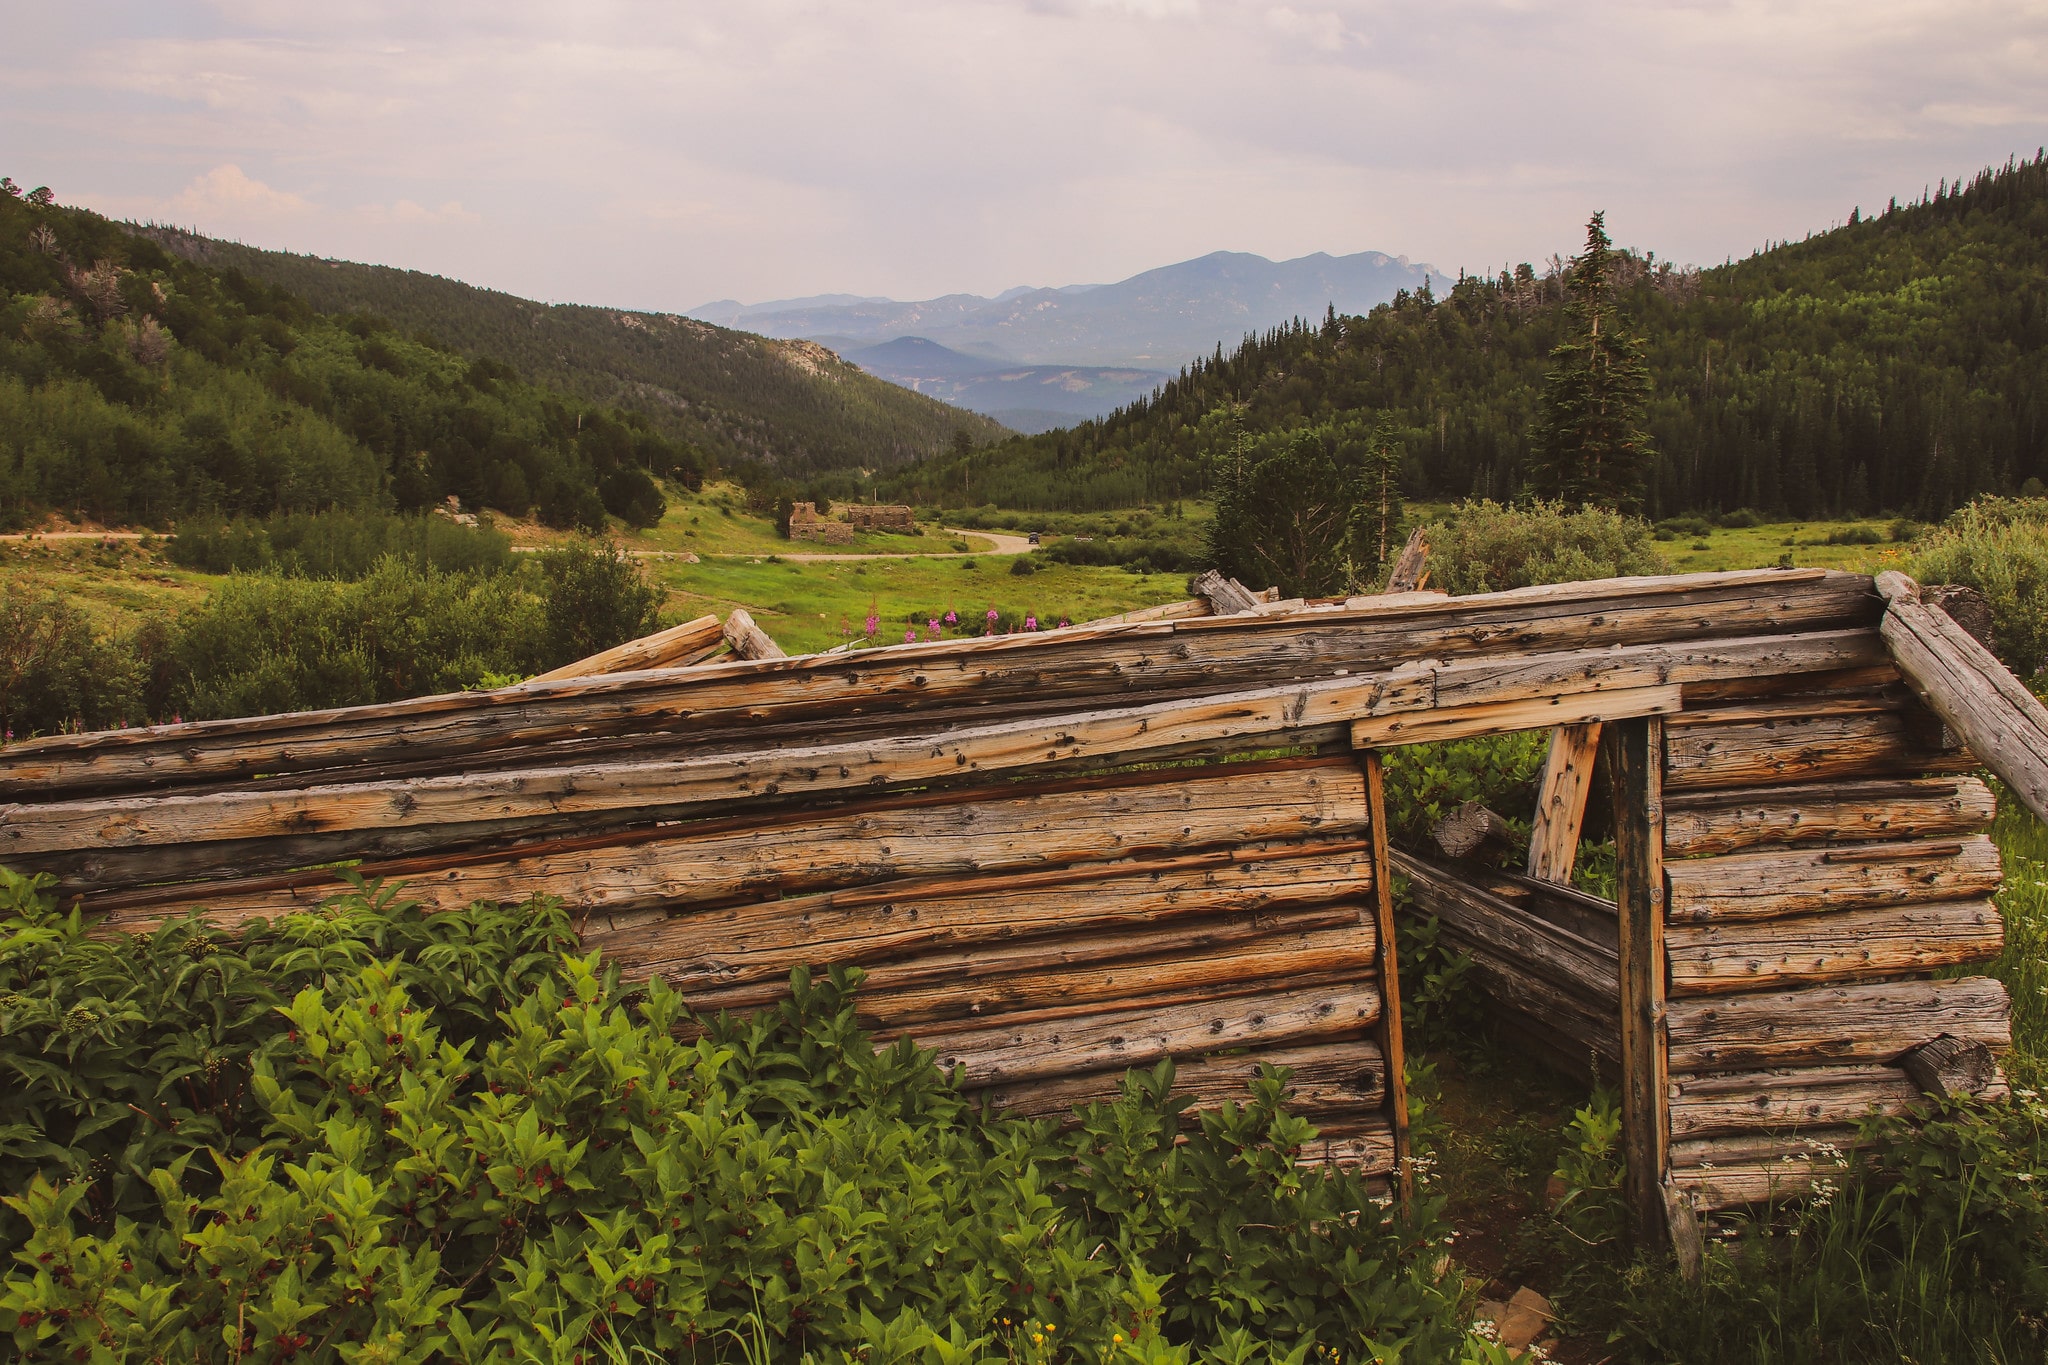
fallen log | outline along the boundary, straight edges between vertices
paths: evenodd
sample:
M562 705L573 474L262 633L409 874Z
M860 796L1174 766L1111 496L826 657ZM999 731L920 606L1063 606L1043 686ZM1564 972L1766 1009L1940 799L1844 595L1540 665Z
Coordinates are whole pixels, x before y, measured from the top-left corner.
M929 1033L920 1029L917 1042L935 1052L938 1064L958 1075L966 1088L986 1088L1111 1069L1154 1065L1162 1058L1205 1051L1269 1047L1362 1038L1380 1017L1379 991L1367 983L1266 993L1223 1002L1107 1012L1099 1015L1024 1026Z
M1418 911L1436 916L1448 933L1491 954L1504 969L1508 967L1583 999L1590 1008L1611 1010L1620 988L1614 949L1579 937L1569 930L1524 912L1505 900L1489 894L1447 870L1403 854L1394 855L1394 865L1410 879L1411 896Z
M1864 983L1745 995L1697 996L1671 1000L1667 1006L1671 1071L1762 1070L1781 1066L1891 1062L1908 1050L1946 1033L2004 1052L2011 1044L2009 1001L2003 984L1990 978L1972 977L1951 980Z
M734 608L727 618L723 630L723 638L736 657L745 660L775 660L787 657L779 645L757 626L750 614L744 608Z
M946 704L999 706L1048 697L1128 696L1203 687L1218 690L1394 666L1407 659L1626 645L1684 636L1734 636L1870 628L1880 609L1865 577L1816 571L1616 580L1451 599L1431 595L1356 599L1344 609L1303 619L1254 616L1111 626L1104 629L931 643L762 663L708 664L682 676L582 679L349 708L36 739L0 748L0 779L13 791L35 789L44 800L59 793L151 788L214 779L280 776L433 757L455 768L479 753L498 754L685 725L695 733L741 714L750 726L845 712L854 694L869 711L927 711Z
M1484 852L1499 856L1512 852L1516 839L1514 828L1501 816L1476 801L1467 801L1435 823L1431 831L1432 838L1446 856L1457 859L1479 856Z
M2048 820L2048 709L1990 652L1953 619L1920 603L1918 586L1904 574L1888 572L1878 576L1876 587L1889 603L1880 630L1909 685L2035 815Z
M1991 789L1974 777L1937 777L1674 794L1665 805L1665 848L1668 859L1732 853L1760 846L1907 839L1974 834L1989 827L1997 811Z
M1691 995L1745 991L1902 975L1996 958L2004 944L2003 922L1995 905L1987 900L1949 903L1898 905L1767 920L1669 924L1665 938L1672 994Z
M1198 597L1206 601L1213 616L1226 616L1257 612L1262 599L1232 578L1228 578L1214 570L1209 570L1196 577L1190 585L1190 590Z
M1749 851L1674 863L1668 869L1669 894L1668 917L1673 924L1755 920L1832 910L1861 910L1989 896L2001 886L2002 866L1999 852L1987 835Z

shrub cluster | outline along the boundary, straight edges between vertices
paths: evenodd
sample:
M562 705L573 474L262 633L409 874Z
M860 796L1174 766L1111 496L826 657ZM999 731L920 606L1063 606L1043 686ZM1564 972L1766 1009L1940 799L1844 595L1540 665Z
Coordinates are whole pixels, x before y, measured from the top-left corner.
M1264 1074L1238 1102L1185 1124L1167 1066L1128 1077L1119 1102L1088 1107L1069 1131L984 1113L905 1040L879 1051L854 1021L855 973L795 974L786 1001L749 1018L696 1019L658 980L639 990L572 954L567 920L548 904L427 916L373 889L230 936L185 919L126 943L96 941L26 879L0 877L0 1060L24 1082L0 1099L6 1186L0 1318L22 1360L330 1361L858 1360L864 1362L1149 1361L1384 1360L1505 1360L1458 1326L1459 1293L1432 1202L1406 1216L1351 1177L1294 1164L1315 1130L1281 1108L1282 1075Z
M296 577L343 580L363 579L387 556L401 559L417 568L453 572L495 573L508 571L514 562L511 539L489 526L467 527L439 516L338 512L319 514L282 514L263 519L204 516L185 519L167 547L173 563L211 574L274 572Z
M1510 506L1485 499L1463 502L1428 527L1430 585L1457 594L1496 591L1532 585L1666 572L1669 566L1653 545L1649 524L1607 509L1589 506L1573 509L1552 501Z
M1983 498L1959 510L1915 544L1909 569L1922 583L1963 583L1983 593L1993 609L1996 648L2004 662L2023 677L2032 677L2048 660L2048 498Z

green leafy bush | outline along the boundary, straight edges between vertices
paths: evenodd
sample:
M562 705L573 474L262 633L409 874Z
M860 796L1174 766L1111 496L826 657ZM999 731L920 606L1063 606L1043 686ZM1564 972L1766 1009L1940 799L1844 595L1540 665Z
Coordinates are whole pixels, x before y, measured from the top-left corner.
M2 1097L10 1259L0 1312L20 1359L605 1361L609 1360L1154 1361L1238 1361L1505 1359L1466 1335L1433 1201L1404 1216L1356 1179L1293 1164L1314 1129L1280 1108L1282 1077L1270 1073L1191 1130L1171 1094L1171 1067L1129 1077L1119 1102L1089 1107L1071 1132L982 1113L906 1041L878 1052L854 1020L855 973L796 974L785 1002L747 1018L695 1019L659 981L631 991L591 959L562 955L571 935L547 904L428 915L366 887L328 907L228 936L184 920L130 942L92 940L32 882L4 879L0 1064L24 1082Z
M334 512L322 514L285 514L264 519L204 517L187 518L169 543L172 562L213 574L277 571L288 576L344 580L363 579L386 557L397 557L418 568L450 572L509 572L515 563L510 538L489 527L466 527L440 516Z
M1908 570L1923 583L1962 583L1981 591L1992 606L1997 651L2006 664L2023 677L2032 677L2048 659L2048 498L1984 498L1961 509L1916 543Z
M1655 548L1649 524L1600 507L1567 508L1558 502L1511 506L1485 500L1463 502L1429 528L1431 586L1460 594L1502 590L1533 585L1666 572L1669 566Z

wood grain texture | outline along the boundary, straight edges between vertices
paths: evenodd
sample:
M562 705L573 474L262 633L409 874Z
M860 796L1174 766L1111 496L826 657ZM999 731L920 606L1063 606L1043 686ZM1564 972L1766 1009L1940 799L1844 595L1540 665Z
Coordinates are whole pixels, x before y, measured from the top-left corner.
M1881 574L1876 586L1889 603L1880 631L1906 681L1925 702L2037 816L2048 820L2048 709L1994 655L1945 613L1921 604L1917 585L1901 573Z
M1287 990L1214 1003L1120 1010L1092 1016L1019 1026L969 1030L917 1031L918 1043L935 1051L938 1064L958 1075L966 1088L986 1088L1082 1073L1156 1064L1162 1058L1240 1048L1257 1048L1366 1038L1379 1018L1382 998L1370 982L1346 986Z
M915 877L1058 867L1072 863L1318 836L1362 834L1366 815L1363 778L1352 765L1339 761L1305 764L1238 764L1156 771L1138 778L1072 782L874 802L781 816L671 825L621 838L514 848L491 854L358 867L362 876L404 878L408 896L433 909L459 908L480 900L518 902L547 886L578 911L618 914ZM201 905L221 924L313 906L342 888L331 872L227 886L194 886L95 900L109 928L135 929Z
M1842 1163L1825 1153L1816 1154L1804 1144L1795 1144L1800 1148L1773 1160L1673 1169L1671 1184L1700 1211L1713 1211L1801 1198L1813 1193L1818 1182L1825 1181L1839 1188L1845 1169Z
M1602 761L1609 779L1615 823L1622 1143L1625 1159L1624 1192L1637 1242L1645 1246L1669 1245L1670 1225L1666 1217L1664 1187L1669 1168L1669 1118L1666 1104L1667 1072L1665 923L1662 812L1664 733L1661 719L1626 720L1602 730Z
M1670 924L1665 939L1673 995L1692 995L1747 991L1909 974L1992 959L2004 948L2003 922L1997 908L1989 899L1931 904L1912 904L1756 921Z
M1591 1008L1611 1011L1619 993L1615 950L1584 938L1481 889L1448 868L1396 852L1393 865L1409 878L1411 896L1418 912L1436 916L1445 931L1462 944L1485 949L1498 960L1580 998Z
M1972 776L1833 783L1689 793L1666 798L1666 855L1671 859L1733 853L1761 846L1868 841L1972 834L1988 828L1996 814L1996 800L1987 785Z
M1852 1126L1801 1127L1795 1131L1747 1132L1673 1142L1673 1169L1706 1165L1728 1167L1745 1164L1811 1158L1821 1170L1836 1167L1842 1158L1864 1144L1859 1128Z
M1229 1100L1244 1102L1262 1066L1285 1067L1292 1073L1288 1091L1290 1111L1312 1119L1332 1114L1371 1113L1387 1103L1387 1065L1377 1042L1361 1040L1299 1048L1278 1048L1209 1057L1177 1058L1173 1093L1192 1097L1191 1116ZM992 1108L1026 1118L1063 1118L1087 1104L1112 1102L1122 1094L1127 1069L1115 1069L1008 1087L970 1092L970 1098L986 1101Z
M1915 776L1933 772L1965 770L1975 764L1965 753L1943 745L1939 721L1928 712L1906 712L1882 700L1837 703L1829 714L1815 714L1819 703L1797 699L1771 705L1690 712L1674 719L1667 737L1666 786L1673 791L1808 783L1885 776Z
M1363 749L1467 739L1567 724L1593 723L1640 716L1676 714L1682 704L1680 687L1673 685L1569 693L1403 713L1352 722L1351 735L1353 746Z
M1995 1054L2009 1049L2011 1036L2008 996L2002 983L1982 976L1949 980L1861 983L1742 995L1688 997L1669 1002L1670 1070L1694 1072L1761 1070L1787 1066L1891 1062L1906 1051L1944 1033L1987 1044Z
M2002 884L2000 852L1987 835L1966 835L1958 837L1741 852L1674 863L1669 867L1670 919L1675 924L1758 920L1829 910L1859 910L1989 896Z
M779 645L759 627L745 609L735 607L728 616L723 629L723 639L738 659L753 661L782 659L788 657Z
M855 705L871 713L912 714L947 706L1002 706L1038 697L1080 698L1241 689L1263 681L1311 679L1441 657L1606 647L1668 640L1875 627L1881 606L1866 577L1813 571L1775 576L1745 573L1602 582L1456 598L1419 595L1300 618L1254 617L1122 624L1039 636L938 642L779 661L712 663L685 675L573 680L351 708L37 739L0 750L0 782L45 793L112 791L430 759L454 769L476 754L510 753L674 730L697 735L744 716L751 726L842 714Z
M1557 726L1553 731L1538 785L1538 793L1526 865L1528 877L1569 885L1598 753L1600 726L1597 722Z
M723 643L723 630L716 615L706 615L605 650L542 674L528 681L542 682L690 665L714 651Z
M1379 1030L1381 1047L1389 1069L1387 1112L1391 1129L1397 1188L1404 1202L1414 1199L1414 1180L1408 1098L1405 1080L1406 1058L1393 897L1389 821L1385 797L1382 756L1369 750L1362 759L1368 803L1374 888L1373 909L1380 951L1377 978L1384 1004Z
M1730 1134L1854 1125L1871 1113L1902 1114L1923 1098L1900 1067L1882 1063L1698 1075L1674 1074L1669 1087L1673 1140L1690 1140Z

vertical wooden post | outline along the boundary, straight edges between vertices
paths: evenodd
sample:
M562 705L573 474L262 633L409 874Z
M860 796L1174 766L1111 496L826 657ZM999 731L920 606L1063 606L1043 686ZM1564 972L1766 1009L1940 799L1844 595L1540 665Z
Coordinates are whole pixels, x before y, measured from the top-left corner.
M1613 791L1617 847L1617 901L1619 916L1620 1031L1623 1141L1626 1164L1624 1192L1639 1244L1666 1247L1671 1232L1665 1190L1669 1156L1669 1124L1665 998L1663 827L1662 803L1663 727L1661 719L1653 717L1607 723L1602 741Z
M1362 754L1370 828L1379 950L1381 1005L1380 1041L1388 1075L1387 1092L1395 1154L1396 1188L1404 1204L1413 1200L1414 1178L1411 1156L1403 1034L1393 904L1392 874L1381 755L1369 749Z
M1527 861L1528 877L1566 885L1570 883L1596 760L1601 726L1600 721L1555 726L1541 777Z

